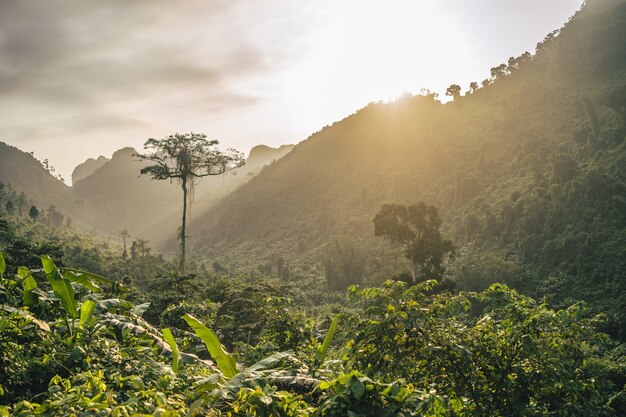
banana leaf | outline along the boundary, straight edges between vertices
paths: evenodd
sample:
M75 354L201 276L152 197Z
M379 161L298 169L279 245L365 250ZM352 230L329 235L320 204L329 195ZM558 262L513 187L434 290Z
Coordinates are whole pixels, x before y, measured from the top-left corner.
M210 355L215 361L217 366L226 379L231 378L238 373L237 366L235 359L224 349L215 333L194 317L186 313L182 318L193 328L196 334L205 344Z

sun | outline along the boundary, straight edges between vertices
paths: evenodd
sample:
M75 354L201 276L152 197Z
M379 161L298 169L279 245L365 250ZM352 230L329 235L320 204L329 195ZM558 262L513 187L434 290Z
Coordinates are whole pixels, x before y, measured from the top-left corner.
M452 81L460 61L466 66L473 66L473 61L467 39L463 38L449 19L430 2L402 0L394 0L386 2L360 1L334 2L325 13L323 23L315 33L310 34L305 55L298 65L283 74L284 99L292 104L288 106L292 111L292 125L302 127L303 122L312 128L329 123L337 119L337 115L347 115L373 101L393 99L406 92L417 93L423 88L441 90Z

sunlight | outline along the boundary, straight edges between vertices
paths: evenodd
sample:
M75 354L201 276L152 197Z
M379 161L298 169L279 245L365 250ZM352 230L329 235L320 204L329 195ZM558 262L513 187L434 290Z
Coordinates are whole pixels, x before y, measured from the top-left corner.
M469 49L462 37L452 24L431 3L396 0L392 4L375 2L351 1L333 5L322 28L316 33L311 35L310 47L301 63L283 76L285 90L282 94L292 110L292 125L302 128L303 122L311 128L337 120L338 116L348 114L372 101L392 99L408 91L416 94L421 88L442 89L453 77L460 59L467 68L473 66ZM421 84L428 79L431 85ZM306 103L302 103L302 97L306 97Z

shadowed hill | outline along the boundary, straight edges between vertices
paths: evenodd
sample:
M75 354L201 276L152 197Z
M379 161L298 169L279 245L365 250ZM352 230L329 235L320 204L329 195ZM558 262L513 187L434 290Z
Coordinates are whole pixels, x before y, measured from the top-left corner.
M132 148L125 148L115 152L110 160L103 164L92 173L74 184L73 189L79 197L92 203L99 208L93 215L92 221L95 228L117 234L126 229L134 237L139 237L150 240L153 245L160 247L174 235L179 227L182 195L179 185L166 181L155 181L146 176L140 176L139 173L145 162L137 160L135 156L136 150ZM258 146L252 150L245 166L233 173L218 177L205 177L195 185L195 194L193 206L194 213L206 210L226 195L258 172L263 165L268 164L288 153L292 146L284 146L277 149L264 146ZM175 243L171 242L169 247L176 248Z
M74 225L101 235L119 235L125 228L133 239L140 238L149 240L152 246L161 249L168 247L174 251L177 243L172 238L179 227L182 195L177 184L166 181L157 181L138 175L144 163L133 156L136 152L134 148L124 148L115 152L110 160L104 157L88 160L77 166L72 175L75 184L70 188L47 171L42 164L30 154L0 142L0 180L18 195L23 192L29 200L28 204L36 204L41 211L53 206L66 217L70 217ZM245 166L224 176L204 178L196 184L193 208L194 213L205 211L226 195L254 176L265 166L287 154L293 146L286 145L276 148L259 145L251 150ZM21 211L29 209L20 207Z
M30 203L35 204L41 211L53 206L67 217L71 217L75 224L87 225L91 206L88 202L75 195L71 188L52 175L32 154L27 153L0 141L0 181L11 187L17 194L23 193L30 199Z
M90 175L107 162L109 159L103 156L99 156L97 159L89 158L84 162L75 167L73 171L71 177L73 185L78 181L83 179Z
M597 0L588 2L562 29L549 35L537 47L536 55L526 54L492 69L492 77L478 90L442 105L431 96L406 97L394 103L375 103L313 135L295 147L289 155L269 167L192 224L203 231L195 243L198 255L217 257L225 253L238 253L247 263L245 268L255 268L263 253L275 253L294 258L311 256L325 243L341 235L351 235L374 255L383 243L373 238L372 218L385 202L411 203L422 199L441 208L445 232L458 244L487 249L503 249L506 256L519 256L538 279L518 277L517 285L541 295L546 291L558 301L571 297L593 299L605 297L615 309L625 298L624 272L626 268L626 159L624 119L607 101L607 97L626 86L626 2L619 0Z
M147 176L138 176L143 163L136 161L133 155L136 151L132 148L124 148L115 152L109 160L90 175L74 184L73 188L76 194L93 203L99 208L93 219L93 226L100 230L105 230L118 234L126 228L132 236L136 236L155 241L156 233L145 233L155 224L165 221L168 226L174 223L167 217L172 217L176 208L177 196L177 188L164 181L153 181ZM158 233L166 233L159 230Z

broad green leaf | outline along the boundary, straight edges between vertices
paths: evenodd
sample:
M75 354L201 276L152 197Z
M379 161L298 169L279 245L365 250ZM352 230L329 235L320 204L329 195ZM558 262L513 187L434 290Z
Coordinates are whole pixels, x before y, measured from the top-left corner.
M323 390L327 389L336 384L333 380L333 382L327 381L323 381L319 384L319 388L322 390Z
M98 301L96 308L100 311L106 311L117 310L130 311L132 308L132 303L126 300L115 298L111 299L106 299Z
M150 306L151 303L150 302L146 302L135 306L132 310L133 313L141 317L147 310Z
M45 331L50 332L50 327L48 323L44 321L38 319L31 315L28 311L22 310L6 305L0 305L0 309L1 309L10 313L15 313L19 315L23 318L37 325L41 329Z
M165 327L162 332L166 341L170 347L172 351L173 361L172 370L176 373L178 372L181 359L180 353L177 346L176 342L170 329Z
M2 277L6 269L6 263L2 252L0 250L0 277Z
M22 278L21 283L25 291L31 291L37 288L37 283L29 269L26 267L22 266L18 268L17 276Z
M260 371L268 369L275 366L282 361L289 359L295 359L294 351L288 351L284 352L278 352L259 361L247 368L250 371Z
M27 267L22 266L18 268L18 277L21 278L21 283L24 289L22 294L23 304L30 307L35 305L37 301L37 297L33 292L37 287L37 283L33 276L31 272Z
M93 300L85 300L81 306L80 311L80 316L79 327L82 329L92 319L96 304Z
M101 287L96 284L96 283L91 281L88 277L83 274L70 271L65 271L61 270L64 277L65 277L70 281L76 283L89 290L98 293L103 291Z
M79 284L95 292L102 292L100 285L106 285L113 289L117 289L123 292L127 292L130 290L120 283L113 280L93 273L72 268L61 268L60 271L63 275L71 281Z
M46 255L40 257L47 278L51 284L54 294L59 297L66 311L71 318L78 318L78 307L76 302L74 299L74 291L69 281L61 275L59 271L50 257Z
M215 333L191 315L185 314L182 318L193 328L196 334L205 344L210 355L215 361L217 366L226 378L231 378L238 373L235 359L229 354L224 349Z
M337 314L331 323L328 333L325 338L323 342L317 349L315 361L315 366L316 368L322 365L325 359L326 355L328 351L333 338L337 330L340 317L340 314Z
M365 392L365 386L359 379L355 378L354 378L351 383L350 388L351 391L357 399L361 399L363 395Z

